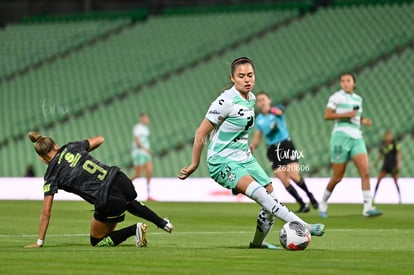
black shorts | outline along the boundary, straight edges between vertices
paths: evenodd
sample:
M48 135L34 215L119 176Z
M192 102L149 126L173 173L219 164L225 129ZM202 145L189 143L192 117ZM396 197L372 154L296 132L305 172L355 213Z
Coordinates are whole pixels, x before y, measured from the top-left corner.
M382 166L381 170L389 174L393 175L398 173L397 164L395 163L390 163L384 162L383 166Z
M273 170L281 166L284 166L290 163L298 162L297 153L297 152L291 139L287 139L285 140L284 140L279 143L268 146L267 153L267 157L271 163L272 164L272 168Z
M131 181L123 172L119 171L115 177L108 195L108 198L106 204L99 208L95 208L94 217L97 220L106 223L116 223L124 221L128 202L137 198L137 194L133 185Z

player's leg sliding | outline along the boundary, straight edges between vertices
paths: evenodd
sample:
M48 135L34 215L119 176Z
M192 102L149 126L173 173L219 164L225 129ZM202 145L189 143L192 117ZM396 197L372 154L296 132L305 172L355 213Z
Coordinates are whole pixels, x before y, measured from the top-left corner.
M128 227L112 232L108 235L102 238L96 238L90 235L90 242L92 246L99 247L111 247L116 246L123 242L128 238L132 236L136 236L136 243L137 247L147 247L147 242L146 237L147 225L142 223L138 223Z
M266 211L270 213L274 216L286 222L294 221L298 221L306 225L309 229L312 235L320 236L324 235L325 225L321 224L309 224L305 222L285 206L279 202L276 195L274 190L271 194L267 193L265 188L256 182L251 182L247 188L245 194L250 198L254 200L262 206Z
M164 219L160 217L154 212L146 206L138 201L133 200L128 203L127 208L128 212L129 212L134 215L145 219L151 222L157 226L158 227L169 233L173 232L174 227L171 222L167 219Z

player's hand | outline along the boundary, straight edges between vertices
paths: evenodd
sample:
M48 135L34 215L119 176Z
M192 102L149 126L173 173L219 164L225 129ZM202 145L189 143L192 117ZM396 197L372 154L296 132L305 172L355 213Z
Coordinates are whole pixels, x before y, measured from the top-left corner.
M371 126L372 124L372 120L368 118L364 118L361 120L361 124L368 126Z
M250 150L252 153L256 150L257 146L253 144L251 144L249 148L250 148Z
M184 167L180 170L180 174L177 175L177 176L179 179L183 180L190 176L197 168L198 167L192 164L186 167Z
M32 244L31 244L24 247L25 248L39 248L43 247L43 245L39 245L36 243Z
M275 115L279 116L283 114L283 111L280 109L276 107L272 107L271 109L271 113Z

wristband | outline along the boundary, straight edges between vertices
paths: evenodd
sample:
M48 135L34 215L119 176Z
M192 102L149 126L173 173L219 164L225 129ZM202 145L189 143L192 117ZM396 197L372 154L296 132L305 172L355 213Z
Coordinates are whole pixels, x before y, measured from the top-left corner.
M37 241L37 245L42 246L43 246L44 240L38 239Z

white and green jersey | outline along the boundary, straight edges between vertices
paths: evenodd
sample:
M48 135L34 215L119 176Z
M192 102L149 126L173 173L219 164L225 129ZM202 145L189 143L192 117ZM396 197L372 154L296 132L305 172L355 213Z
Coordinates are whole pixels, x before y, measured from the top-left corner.
M141 144L144 148L149 150L150 148L150 142L149 138L150 134L150 131L148 126L142 123L139 123L135 125L133 129L133 137L134 139L132 144L133 148L133 152L134 150L135 152L140 150L137 145L135 141L136 136L139 140Z
M249 93L249 99L244 99L234 87L225 91L219 96L215 100L211 105L205 117L215 125L215 129L211 132L210 136L207 159L211 162L218 163L230 159L236 161L245 161L252 157L248 144L248 136L254 125L254 107L256 99L253 93Z
M358 107L358 114L354 117L350 119L336 119L334 128L332 132L340 132L344 133L353 138L361 138L362 136L360 129L360 124L362 113L362 97L354 93L351 94L341 90L332 95L329 99L326 107L332 109L338 114L344 113L352 111L356 107Z

